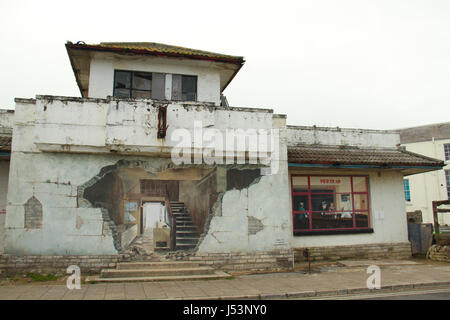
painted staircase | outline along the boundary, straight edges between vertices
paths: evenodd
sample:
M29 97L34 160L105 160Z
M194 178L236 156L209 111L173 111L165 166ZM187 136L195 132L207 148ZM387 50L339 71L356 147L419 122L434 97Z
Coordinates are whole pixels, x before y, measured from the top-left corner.
M87 283L98 282L135 282L181 280L200 280L217 279L230 278L231 275L208 266L201 266L199 262L181 261L165 261L161 262L133 262L117 263L116 269L103 269L100 275L87 277L86 281Z
M199 240L200 236L198 232L197 228L193 222L191 217L184 203L176 201L170 201L172 212L176 219L176 250L190 250L195 248Z

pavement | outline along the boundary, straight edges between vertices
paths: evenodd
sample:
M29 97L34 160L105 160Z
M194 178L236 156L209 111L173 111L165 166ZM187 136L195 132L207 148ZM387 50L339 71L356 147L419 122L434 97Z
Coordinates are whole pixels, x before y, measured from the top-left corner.
M126 300L167 299L212 300L251 299L310 299L314 297L326 297L331 299L340 297L373 293L385 293L405 291L450 288L450 264L425 261L412 260L374 261L363 260L345 261L331 264L313 265L311 274L305 271L305 266L297 266L295 272L237 275L231 279L223 280L169 281L133 283L82 284L80 289L69 290L65 285L49 285L43 284L27 285L12 285L0 286L0 300ZM366 268L371 265L376 265L380 267L381 273L381 289L368 290L366 283L369 275Z

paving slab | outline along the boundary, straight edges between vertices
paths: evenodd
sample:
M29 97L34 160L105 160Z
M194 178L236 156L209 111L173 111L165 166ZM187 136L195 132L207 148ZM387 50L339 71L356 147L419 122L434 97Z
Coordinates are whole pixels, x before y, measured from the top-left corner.
M312 297L323 298L341 297L346 295L365 294L376 292L395 292L422 289L450 287L450 264L432 265L434 264L389 261L375 261L382 266L381 273L381 282L382 288L378 290L369 290L366 286L366 282L369 275L363 265L371 265L373 261L367 261L363 263L359 261L349 261L348 266L335 266L331 268L324 268L311 274L300 272L291 272L245 275L236 276L228 280L211 280L205 281L199 280L150 282L82 284L82 290L69 290L63 285L16 285L0 286L0 299L5 300L25 299L29 300L46 299L54 300L69 299L99 300L152 299L277 299L290 298L307 299Z

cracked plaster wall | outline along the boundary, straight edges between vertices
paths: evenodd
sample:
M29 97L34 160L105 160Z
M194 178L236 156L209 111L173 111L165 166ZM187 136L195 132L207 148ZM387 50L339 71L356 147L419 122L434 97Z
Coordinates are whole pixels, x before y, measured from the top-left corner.
M209 225L209 230L198 247L198 253L248 252L257 251L284 250L290 249L291 233L291 221L289 203L289 188L287 176L287 163L280 163L278 174L267 175L257 178L247 188L227 190L223 195L220 208L216 208Z

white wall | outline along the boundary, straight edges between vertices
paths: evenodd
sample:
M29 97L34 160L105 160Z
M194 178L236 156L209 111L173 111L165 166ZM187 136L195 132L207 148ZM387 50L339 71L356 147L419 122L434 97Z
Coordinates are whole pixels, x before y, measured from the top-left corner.
M322 236L292 236L292 247L334 246L361 244L392 243L401 243L408 242L407 223L403 193L403 177L401 173L393 171L382 171L380 177L376 171L369 172L357 170L353 171L309 170L302 170L290 169L290 174L322 174L326 175L341 174L360 174L369 175L370 208L371 222L374 233L364 234L320 235ZM374 214L377 210L383 212L383 219ZM292 211L292 201L290 201L290 207Z
M292 126L287 126L287 133L288 145L293 146L299 144L305 144L310 145L314 144L327 145L338 145L359 147L372 148L396 148L400 141L400 136L397 132L382 130L350 129L346 128L336 128Z
M153 57L116 57L106 54L96 54L91 61L89 80L89 88L88 95L92 98L105 98L113 95L114 70L124 70L150 72L189 75L197 76L197 102L209 102L220 106L220 73L213 63L207 62L197 62L185 59L168 59Z
M114 164L123 159L141 160L146 161L152 170L167 168L171 158L159 158L163 144L170 147L177 143L170 139L172 130L183 128L192 133L194 120L202 120L202 127L215 128L222 131L228 128L272 129L272 112L267 110L227 109L201 105L170 104L168 114L168 139L156 139L156 109L148 102L122 102L98 100L62 99L46 97L28 101L17 100L11 161L6 224L7 229L6 252L13 254L116 254L112 236L102 219L101 209L77 207L77 189L99 173L102 168ZM262 220L266 226L264 231L248 238L247 242L238 244L240 249L251 250L261 250L269 248L285 248L289 246L289 219L286 161L286 149L284 145L279 174L263 177L260 183L253 185L246 191L231 191L225 195L225 218L230 214L239 222L248 214ZM43 208L43 225L41 229L24 229L24 205L33 195L39 200ZM237 242L216 246L206 244L209 240L214 241L214 234L210 233L204 246L205 250L228 250ZM155 148L155 154L151 157L142 155L142 147ZM108 145L123 146L123 154L109 152ZM271 201L270 196L278 194L281 205ZM233 233L234 221L227 220L226 227ZM242 194L243 202L234 202L235 193ZM213 222L212 232L220 227L220 223ZM129 155L129 149L137 155ZM241 206L246 200L249 205ZM230 238L239 239L241 235ZM51 150L51 145L58 149Z
M437 200L448 200L447 187L444 170L450 170L450 164L448 164L441 170L413 175L404 178L409 180L411 195L411 201L406 203L406 207L407 211L421 210L422 212L424 222L433 224L432 201ZM444 151L444 144L450 143L450 139L439 140L403 144L406 148L406 150L441 160L445 160ZM450 214L439 213L439 220L441 224L450 224Z

